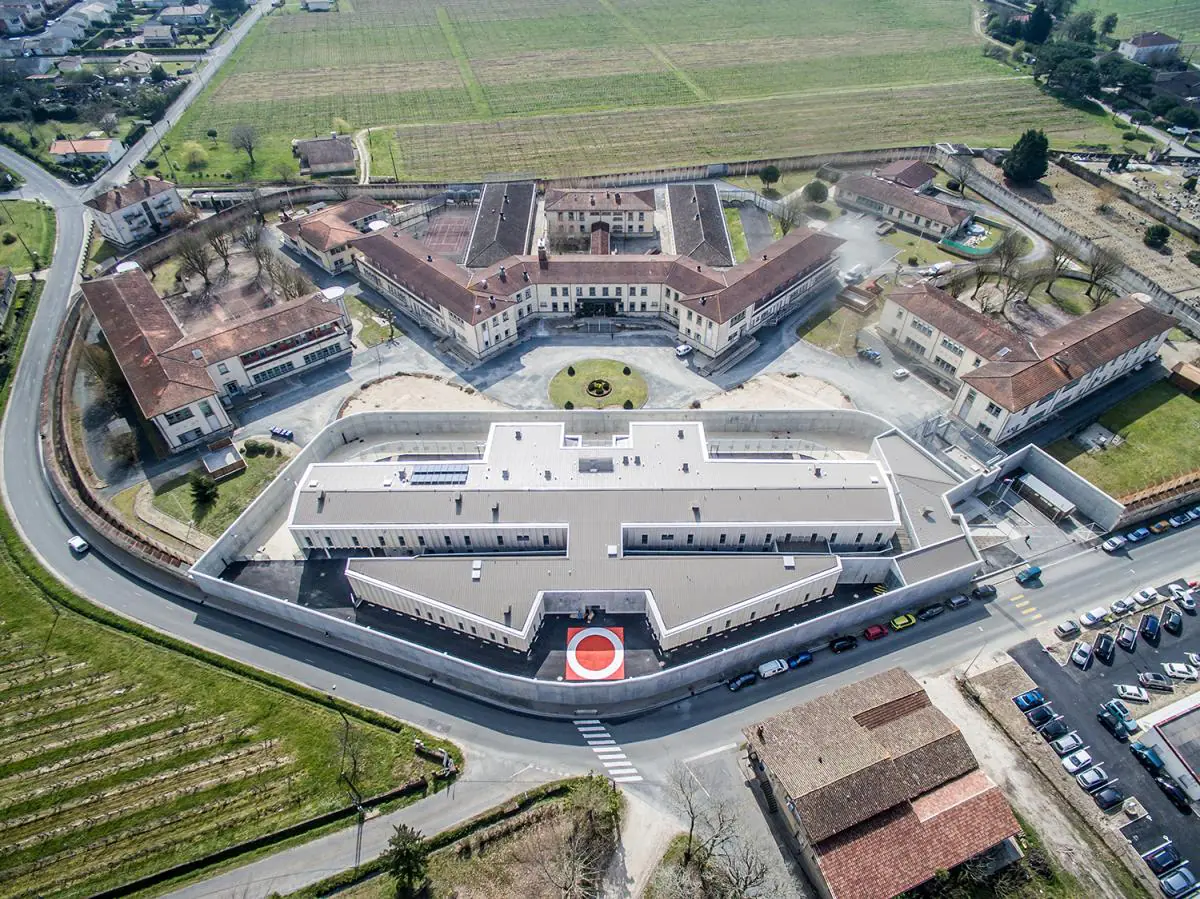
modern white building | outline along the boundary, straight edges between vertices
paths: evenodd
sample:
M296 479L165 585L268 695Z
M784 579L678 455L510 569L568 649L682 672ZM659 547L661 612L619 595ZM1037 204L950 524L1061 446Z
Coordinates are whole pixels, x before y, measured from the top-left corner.
M103 237L118 247L128 247L166 232L172 226L174 219L188 209L173 183L153 177L145 177L102 193L86 202Z
M171 452L187 449L233 427L224 404L241 394L351 352L350 325L340 298L320 293L292 303L263 302L250 314L195 333L186 333L140 268L82 283L82 293L97 320L142 415L154 424Z
M103 162L109 165L119 160L124 151L123 143L113 138L68 138L54 141L49 149L49 154L56 163L68 163L83 161Z

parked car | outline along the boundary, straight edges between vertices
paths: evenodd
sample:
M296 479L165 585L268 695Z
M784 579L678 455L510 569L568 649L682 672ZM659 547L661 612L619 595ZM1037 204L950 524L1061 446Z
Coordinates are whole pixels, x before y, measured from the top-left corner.
M1185 526L1190 523L1192 519L1189 518L1186 512L1185 512L1171 516L1168 520L1169 525L1173 528L1177 528Z
M1062 717L1057 717L1039 730L1040 735L1049 742L1063 737L1067 735L1069 731L1068 727Z
M1140 633L1147 639L1151 641L1157 641L1160 635L1160 622L1158 616L1151 614L1147 614L1142 616L1139 627Z
M1183 622L1182 614L1178 609L1169 606L1164 609L1161 621L1162 627L1170 633L1177 635L1181 633Z
M1156 876L1160 876L1178 865L1183 860L1181 855L1172 842L1169 841L1143 855L1143 859L1149 868Z
M1117 717L1124 725L1131 732L1137 729L1137 725L1136 720L1130 710L1121 699L1112 699L1105 703L1102 708L1109 711Z
M889 625L893 631L899 631L910 627L916 624L917 620L915 616L911 614L900 614L891 619Z
M1078 635L1081 631L1079 624L1075 620L1068 619L1061 623L1055 627L1055 633L1061 638L1066 639Z
M1071 661L1081 669L1085 669L1091 661L1092 655L1092 648L1090 644L1085 641L1081 640L1075 643L1071 655Z
M1159 879L1160 888L1164 895L1173 899L1191 894L1197 884L1197 879L1186 865L1175 869Z
M746 672L731 679L727 682L728 689L733 692L737 692L744 687L751 685L757 681L758 675L754 672Z
M1186 652L1185 655L1189 664L1200 669L1200 653Z
M896 368L892 374L893 378L897 380L903 380L909 377L910 371L904 368Z
M1151 533L1148 528L1142 527L1130 532L1126 536L1127 542L1136 543L1141 541L1149 537Z
M1124 801L1125 795L1120 788L1112 786L1107 786L1091 794L1099 809L1107 812Z
M786 659L789 669L795 669L810 664L813 660L813 656L810 652L804 651L800 651Z
M1191 614L1195 614L1197 606L1195 591L1189 591L1187 595L1175 598L1177 604L1182 610Z
M951 597L946 603L947 608L954 610L962 608L968 605L970 600L968 596L961 594Z
M1130 597L1114 601L1109 608L1113 615L1119 616L1124 615L1136 610L1137 606L1136 602Z
M789 667L785 659L774 659L759 665L757 671L758 677L762 679L768 679L788 671Z
M1096 765L1076 775L1076 779L1080 786L1086 791L1090 793L1095 791L1106 785L1110 779L1107 774L1101 766Z
M1119 698L1123 700L1144 703L1149 703L1149 696L1143 688L1136 686L1119 684L1114 686Z
M1095 654L1097 658L1106 663L1111 663L1115 654L1115 640L1110 634L1102 634L1096 637L1093 648Z
M997 589L994 585L988 584L982 584L971 590L971 596L977 600L984 601L994 599L997 595Z
M1041 579L1042 571L1039 566L1030 566L1017 574L1015 579L1019 584L1024 585Z
M917 616L920 620L927 621L941 615L944 610L944 606L937 604L924 607L918 611Z
M1186 793L1174 778L1165 773L1155 777L1155 782L1176 808L1187 814L1191 814L1191 804Z
M864 638L869 641L877 640L887 636L888 632L887 628L881 625L876 624L868 627L864 632Z
M675 346L675 355L679 358L683 358L689 355L693 352L693 348L689 345L683 344Z
M844 636L833 639L830 644L830 651L836 654L851 650L857 647L858 641L856 637L852 636Z
M1166 588L1169 597L1176 600L1189 595L1190 590L1187 586L1177 583L1169 583Z
M1040 690L1035 689L1026 692L1015 697L1013 701L1021 711L1025 712L1042 705L1047 701L1043 694Z
M1035 708L1026 713L1025 717L1030 724L1036 729L1047 723L1055 717L1055 713L1050 705L1044 705Z
M1150 605L1163 597L1156 588L1149 586L1144 586L1136 591L1132 597L1139 605L1146 606Z
M1157 774L1165 769L1165 764L1154 747L1148 746L1138 740L1129 744L1130 751L1142 766L1151 772Z
M1186 513L1191 520L1200 520L1200 506L1196 506L1186 511Z
M1174 687L1170 679L1162 674L1151 672L1144 672L1139 675L1139 683L1147 689L1163 692L1173 692Z
M1086 750L1080 749L1062 758L1061 761L1063 768L1070 774L1075 774L1092 765L1092 758Z
M1138 631L1129 625L1123 625L1118 629L1116 641L1118 646L1128 651L1133 651L1136 645Z
M1051 746L1059 756L1064 756L1079 749L1083 746L1083 741L1076 731L1072 731L1062 737L1051 741Z
M1106 552L1111 553L1116 551L1127 544L1126 538L1119 535L1115 535L1101 543L1101 548Z
M1198 678L1197 669L1189 664L1175 662L1172 662L1161 665L1168 676L1174 679L1187 682L1195 682Z
M74 535L68 539L67 544L70 550L76 554L81 555L85 553L89 550L89 546L88 542L78 535Z
M1097 607L1084 613L1080 618L1080 623L1086 627L1093 627L1104 624L1109 614L1109 610L1103 607Z
M1160 534L1170 529L1170 526L1168 521L1164 519L1154 523L1148 528L1152 534Z
M1120 742L1126 741L1129 737L1128 731L1124 723L1111 711L1102 707L1097 714L1097 718L1105 729Z

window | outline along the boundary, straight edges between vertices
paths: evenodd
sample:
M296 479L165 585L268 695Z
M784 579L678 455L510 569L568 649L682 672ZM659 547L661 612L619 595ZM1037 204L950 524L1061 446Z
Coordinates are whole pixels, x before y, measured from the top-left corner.
M581 287L576 287L576 296L578 297L582 297L583 295L583 288Z
M607 297L609 296L609 287L605 286L606 287L602 287L602 296Z
M941 346L953 354L961 357L965 352L964 348L947 338L943 338L941 341Z
M986 408L986 412L993 417L997 417L1001 414L1002 410L1000 406L993 402L989 402Z
M623 288L620 286L615 286L615 296L620 298L623 294Z
M352 536L351 539L353 545L355 546L359 546L360 544L359 538L356 536Z
M218 372L221 374L229 374L229 369L227 364L223 362L218 364Z
M168 425L173 425L180 422L186 421L193 418L194 414L190 408L185 408L171 411L165 415L165 420Z
M719 538L719 544L722 545L726 544L726 540L727 536L726 534L721 534Z
M452 543L451 538L449 535L444 535L444 542L446 546L451 546Z
M399 546L404 547L406 546L406 542L405 537L402 536L398 537L398 542Z
M556 302L552 302L551 305L551 312L555 312L559 311L559 304Z
M744 320L746 316L746 312L744 309L743 311L734 316L730 320L730 327L734 326L738 324Z
M327 536L324 539L324 540L327 547L332 547L333 543L331 537Z
M550 546L550 539L549 535L542 535L542 540L543 546L547 547Z
M689 309L687 313L686 320L689 322L693 321L693 311Z
M418 536L418 544L422 547L426 546L426 540L424 536Z
M914 339L912 337L906 336L904 341L904 345L920 355L924 355L926 351L924 346Z
M863 532L858 532L854 541L856 544L860 544L862 542Z
M504 540L503 536L499 535L497 537L497 545L499 546L503 546L504 544Z
M644 312L647 311L647 304L644 300L640 305L640 311Z
M706 628L706 635L711 635L712 631L712 627L711 625Z
M882 532L878 532L873 543L878 544L882 542L882 536L883 536Z
M383 536L379 536L378 538L378 542L381 547L386 546L386 542L384 537Z
M738 546L746 544L746 534L740 534L738 543L740 545Z
M471 537L468 535L464 535L464 546L471 546Z
M641 534L641 545L648 545L648 534Z
M984 436L990 436L992 432L990 427L982 423L976 424L976 430Z
M309 548L313 546L313 542L311 537L309 536L305 536L305 540L306 544Z
M530 535L518 535L516 539L518 543L530 543Z
M772 539L772 533L767 533L764 538L764 544L770 544Z
M910 323L913 329L927 336L931 336L933 332L932 327L919 320L920 319L913 318Z
M661 542L673 542L675 538L675 534L661 534Z
M935 356L934 363L940 368L950 374L954 374L956 370L956 366L939 356Z
M289 361L259 372L253 375L253 380L256 384L260 384L264 382L285 374L294 370L294 363Z
M731 626L731 619L726 619L725 623L724 628L727 629Z
M303 359L305 365L310 365L325 359L340 352L342 349L339 342L305 355Z
M647 287L643 286L640 289L640 296L644 297L648 295L647 291Z
M837 540L837 532L833 532L830 536L829 541L830 544L836 544Z
M589 297L596 297L596 287L588 287L588 293Z
M686 544L690 546L690 545L694 545L694 534L688 534L686 538Z
M211 404L207 400L203 400L198 403L198 406L202 414L206 416L212 416L213 412Z
M550 297L558 297L558 292L557 287L552 286L550 289Z

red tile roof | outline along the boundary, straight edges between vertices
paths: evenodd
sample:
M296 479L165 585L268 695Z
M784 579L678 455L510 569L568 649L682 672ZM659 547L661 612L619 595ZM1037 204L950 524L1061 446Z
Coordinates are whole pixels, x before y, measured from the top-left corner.
M1021 358L1033 358L1033 352L1025 338L980 312L959 301L951 294L928 283L923 283L898 289L887 295L885 299L897 304L950 338L985 359L992 360L1007 348L1005 355L1011 361L1013 352Z
M627 191L597 190L568 190L551 188L547 191L545 197L545 211L602 211L607 212L622 211L647 212L656 210L654 189Z
M815 856L833 899L889 899L932 878L938 870L952 868L1017 834L1020 828L1000 790L982 771L976 770L815 845Z
M919 160L897 160L879 169L875 173L876 177L897 183L911 189L917 189L928 183L936 177L937 171L930 165Z
M951 206L936 199L915 193L910 189L893 182L874 177L859 175L845 175L835 185L835 195L845 192L877 201L936 222L948 228L954 228L971 215L970 211L961 207Z
M1134 46L1139 47L1167 46L1180 43L1179 39L1157 31L1151 31L1137 34L1128 39L1128 43Z
M1033 353L1029 359L1011 360L1007 357L990 362L963 376L962 380L982 394L1011 412L1021 411L1069 383L1104 365L1148 340L1164 334L1175 326L1176 320L1149 307L1136 293L1110 303L1030 342Z
M293 240L300 240L323 252L345 244L363 234L354 224L373 215L387 211L389 207L370 198L358 197L341 202L305 216L298 217L279 225L279 230Z
M99 154L107 154L112 146L112 139L71 139L54 141L49 149L50 155Z
M202 365L207 365L263 347L321 326L339 321L342 317L341 306L336 302L327 300L320 292L307 298L259 311L249 317L225 323L221 327L202 333L182 338L163 353L164 357L185 361L196 361L192 351L199 351L203 357Z
M124 185L105 192L86 201L85 205L104 213L111 213L131 206L143 200L171 190L176 186L172 183L155 177L147 177L134 180Z

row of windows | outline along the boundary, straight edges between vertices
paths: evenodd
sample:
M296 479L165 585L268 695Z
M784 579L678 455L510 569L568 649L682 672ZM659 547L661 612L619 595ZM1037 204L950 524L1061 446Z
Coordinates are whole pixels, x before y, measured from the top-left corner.
M550 286L550 297L556 297L561 296L565 298L570 297L570 288L566 286L558 287ZM627 294L631 297L639 295L645 297L649 295L647 286L640 286L640 294L637 286L629 286ZM613 290L612 296L623 297L623 286L616 286ZM610 297L610 286L602 286L599 296ZM597 297L597 288L593 286L588 288L587 297ZM580 286L575 288L575 296L580 297L584 296L584 288ZM525 294L527 299L531 293L528 289Z
M173 425L193 418L193 412L190 407L170 411L165 416L165 420L168 425Z
M515 541L518 546L529 546L532 542L531 535L517 535ZM551 547L551 539L549 535L542 534L542 547ZM425 536L417 535L417 546L422 547L428 546ZM403 548L409 546L404 536L397 536L397 545ZM325 547L334 548L334 544L331 536L324 536ZM463 535L463 545L468 547L473 545L470 535ZM312 537L306 535L304 538L306 546L311 548L315 546ZM451 535L443 535L444 546L453 546ZM355 547L361 547L360 538L351 535L351 544ZM386 538L381 535L377 539L380 547L387 547ZM506 545L502 535L496 535L496 544L500 546Z
M914 317L910 323L913 329L926 336L931 336L933 333L933 328L922 321Z
M305 365L309 365L327 358L341 352L340 342L334 344L305 355L303 359Z
M676 539L674 533L660 534L660 542L672 542ZM769 546L772 542L773 534L768 532L763 539L764 546ZM858 532L852 542L860 545L863 541L864 532ZM737 544L743 547L747 541L747 534L739 534ZM783 538L782 543L787 544L793 542L793 533L789 532ZM642 545L648 545L649 533L642 533L640 541ZM727 534L723 533L719 535L719 545L727 545ZM873 543L878 545L883 539L883 532L878 532L875 536ZM686 545L694 545L694 534L688 533L686 537ZM833 544L837 542L838 532L833 532L830 536L828 543ZM818 533L812 532L808 542L816 543L819 539ZM802 535L795 535L798 539L802 539Z
M585 221L587 214L596 217L610 215L617 217L621 215L620 211L613 212L601 211L593 211L589 213L581 212L578 213L578 221ZM576 212L566 212L567 221L576 221ZM625 213L626 220L633 220L634 214L631 210ZM638 212L638 221L645 221L645 212ZM564 212L557 212L557 220L562 221Z
M254 374L253 377L254 383L259 384L285 374L294 370L295 366L293 362L289 361L272 367Z
M953 354L959 356L964 355L964 348L948 338L943 337L941 341L941 346Z

